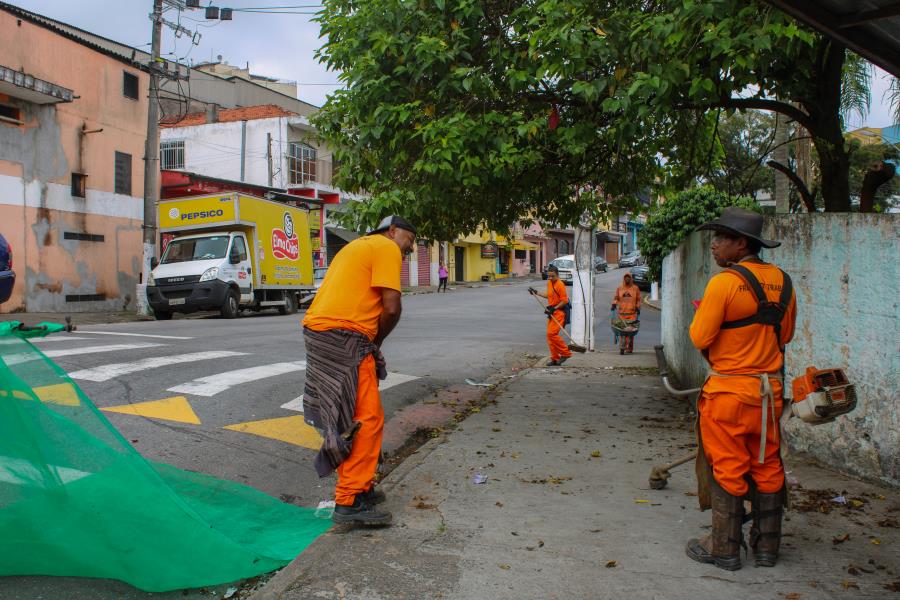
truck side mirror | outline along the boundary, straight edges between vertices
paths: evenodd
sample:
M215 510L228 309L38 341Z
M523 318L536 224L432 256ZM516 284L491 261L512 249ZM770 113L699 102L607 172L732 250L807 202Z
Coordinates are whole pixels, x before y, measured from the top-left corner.
M229 260L230 264L238 264L241 262L240 257L240 253L235 250L233 250L230 254Z
M151 257L150 263L151 269L151 270L156 268L159 264L159 260L155 257Z

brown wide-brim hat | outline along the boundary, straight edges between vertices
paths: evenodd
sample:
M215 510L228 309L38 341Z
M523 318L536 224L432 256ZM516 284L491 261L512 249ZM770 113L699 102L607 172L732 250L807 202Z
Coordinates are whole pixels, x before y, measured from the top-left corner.
M724 209L720 217L697 227L694 231L705 230L711 230L748 238L756 241L766 248L775 248L781 245L779 241L765 239L761 237L764 220L761 214L737 207L731 206Z

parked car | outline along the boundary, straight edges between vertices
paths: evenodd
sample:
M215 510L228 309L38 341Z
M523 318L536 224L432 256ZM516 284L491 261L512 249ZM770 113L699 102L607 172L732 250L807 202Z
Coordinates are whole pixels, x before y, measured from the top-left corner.
M651 282L649 272L649 267L646 265L640 265L632 268L630 271L634 283L640 290L649 291L651 287Z
M13 270L13 259L11 247L1 233L0 235L0 303L6 302L10 298L15 282L15 273Z
M619 268L633 267L644 264L644 260L639 251L635 250L625 254L619 258L618 265Z
M608 268L608 264L604 257L595 257L594 262L594 268L595 272L607 272Z

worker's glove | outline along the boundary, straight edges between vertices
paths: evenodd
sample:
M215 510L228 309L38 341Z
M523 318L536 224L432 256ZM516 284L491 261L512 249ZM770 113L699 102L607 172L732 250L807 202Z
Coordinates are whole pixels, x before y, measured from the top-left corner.
M533 295L537 294L537 290L532 287L529 287L528 290L529 294Z
M616 304L612 304L611 307L611 311L615 311L616 309Z
M380 349L374 354L376 369L376 373L379 380L385 380L387 376L386 361Z
M549 307L546 307L544 312L549 316L553 315L557 309L556 308L552 306L547 306Z

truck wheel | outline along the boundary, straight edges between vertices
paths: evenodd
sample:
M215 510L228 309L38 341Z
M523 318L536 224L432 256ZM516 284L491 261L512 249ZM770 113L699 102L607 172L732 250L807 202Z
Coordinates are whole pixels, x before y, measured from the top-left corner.
M154 310L153 312L155 320L172 320L172 312L158 311Z
M239 296L235 290L231 289L227 293L224 304L222 306L220 311L222 318L233 319L237 317L239 312Z
M296 294L293 292L285 292L285 306L278 307L278 311L281 315L294 314L297 312L297 303Z

